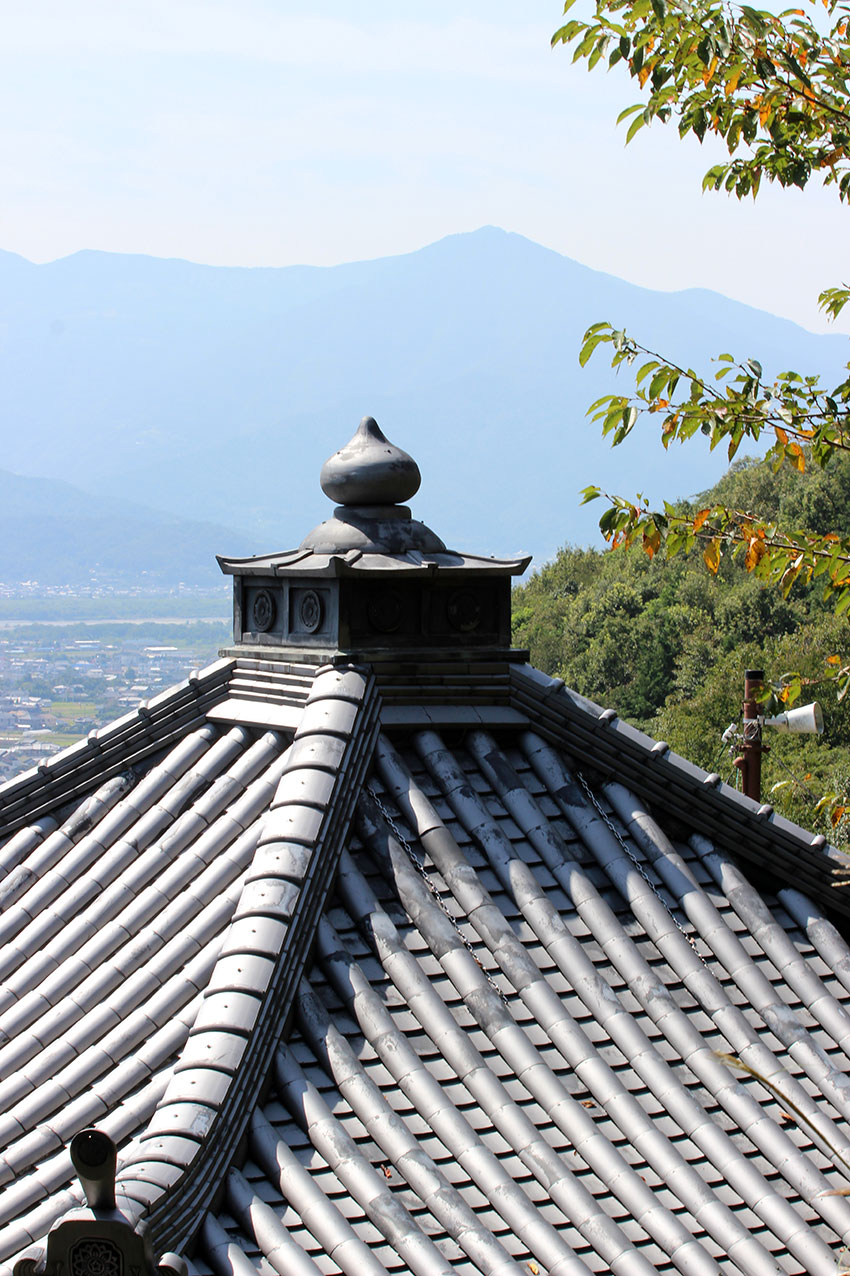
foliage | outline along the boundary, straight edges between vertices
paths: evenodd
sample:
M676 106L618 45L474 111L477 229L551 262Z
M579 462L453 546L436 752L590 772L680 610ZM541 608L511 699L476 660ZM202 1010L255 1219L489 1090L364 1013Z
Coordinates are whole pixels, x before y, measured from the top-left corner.
M804 379L794 372L783 373L768 390L763 386L761 366L754 360L735 366L730 355L719 355L718 381L734 373L721 392L700 379L694 371L663 361L606 323L593 325L586 335L581 357L583 363L600 343L609 342L614 346L613 367L650 355L637 370L635 396L606 394L589 409L616 446L630 433L642 411L663 414L662 439L666 448L672 440L686 441L699 431L710 436L711 448L727 438L730 461L745 438L758 442L768 430L774 439L766 454L776 470L786 467L803 474L812 459L822 468L838 453L850 452L850 379L828 393L821 392L815 376ZM609 506L600 520L600 530L612 546L639 541L651 557L664 543L669 556L700 545L705 564L714 574L725 551L740 559L758 578L778 585L786 596L797 578L821 580L825 597L831 597L839 614L850 607L850 537L829 529L818 533L801 527L792 531L750 506L736 507L718 502L684 514L665 503L663 511L650 509L647 500L608 496ZM585 503L602 495L594 485L583 490Z
M680 136L714 134L726 144L730 159L705 173L704 188L756 196L763 179L802 188L817 174L845 201L850 200L849 4L844 0L823 0L823 22L817 22L814 0L778 15L722 0L593 0L590 17L570 17L552 39L572 48L574 61L624 65L646 97L620 114L628 122L627 141L652 120L677 121ZM626 438L642 415L658 415L664 446L707 433L713 448L724 442L731 460L744 440L770 441L769 456L774 466L788 466L801 475L811 464L822 467L850 448L850 376L834 387L822 387L817 378L789 370L766 386L759 361L721 354L715 377L708 377L654 353L607 322L589 327L579 355L582 365L601 346L611 347L612 367L637 364L634 393L602 396L589 410L615 445ZM612 545L640 543L651 557L663 547L671 554L699 545L707 568L716 575L722 556L731 553L762 581L778 584L786 594L796 580L818 580L838 611L850 608L850 540L836 523L819 531L770 519L757 507L717 502L692 511L651 510L645 500L608 496L609 505L599 524ZM850 298L847 285L828 289L819 298L826 313L835 318ZM597 487L585 489L585 501L602 495ZM566 0L566 14L577 0Z
M803 188L814 173L821 173L825 184L837 184L840 199L850 199L850 122L846 83L850 62L847 4L842 0L824 0L828 26L823 33L804 9L791 9L780 15L718 0L597 0L589 20L572 18L553 35L553 42L573 46L573 61L586 60L590 69L605 58L609 67L622 62L647 95L646 100L621 112L620 121L630 119L627 141L652 120L677 120L680 136L692 133L701 141L709 131L725 141L731 160L707 171L703 188L732 191L740 197L758 192L762 178ZM829 304L839 307L844 299L838 289L830 291ZM565 14L572 10L575 0L566 0ZM816 11L813 0L806 0L813 15Z
M798 674L804 700L819 699L827 726L823 739L770 733L762 770L765 799L790 818L826 834L833 841L848 841L842 822L836 830L831 819L843 801L817 809L821 797L844 793L850 770L850 722L834 680L825 677L833 651L848 647L848 619L834 615L816 587L800 583L787 599L746 571L741 561L724 557L715 575L707 577L698 559L646 555L637 544L617 555L568 547L514 592L514 642L530 648L534 663L653 735L666 740L678 752L735 783L730 755L719 739L726 726L740 718L744 668L762 666L777 684L789 669ZM784 470L775 475L765 462L738 461L717 486L682 511L724 501L743 504L757 496L773 518L807 509L813 521L836 519L850 526L850 461L850 457L826 471L809 470L801 477Z

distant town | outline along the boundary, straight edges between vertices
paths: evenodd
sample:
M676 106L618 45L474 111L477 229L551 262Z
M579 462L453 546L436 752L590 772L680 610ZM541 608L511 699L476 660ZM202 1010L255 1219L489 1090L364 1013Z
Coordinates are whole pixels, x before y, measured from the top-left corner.
M175 599L98 595L102 608L94 610L117 613L118 618L77 620L79 603L84 614L93 610L92 600L58 590L36 597L35 592L0 587L0 597L6 605L0 617L0 783L7 781L167 687L184 679L191 670L209 664L231 637L231 626L223 619L173 616ZM57 618L17 624L10 615L27 617L35 601L40 608L58 602ZM208 608L205 599L196 596L187 610L221 612L220 600ZM141 618L129 618L138 609Z

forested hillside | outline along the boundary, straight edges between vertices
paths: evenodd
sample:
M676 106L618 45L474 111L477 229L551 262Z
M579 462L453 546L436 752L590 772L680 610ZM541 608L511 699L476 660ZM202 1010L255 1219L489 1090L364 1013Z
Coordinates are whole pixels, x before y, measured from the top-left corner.
M813 683L804 686L800 704L815 698L823 705L826 727L823 738L767 733L762 795L781 812L843 845L849 842L846 817L833 829L829 806L816 813L817 801L826 794L843 795L850 784L850 698L839 704L834 683L825 678L830 654L850 655L850 621L834 615L817 586L796 584L787 598L755 580L738 561L722 560L716 578L707 571L701 556L650 559L637 545L628 551L563 548L552 562L514 590L514 645L530 648L533 663L670 745L673 749L735 784L735 772L720 733L740 715L744 669L761 667L774 683L787 671L798 671ZM719 502L780 517L784 526L820 531L850 528L850 460L843 459L825 471L774 474L766 464L741 460L694 508Z

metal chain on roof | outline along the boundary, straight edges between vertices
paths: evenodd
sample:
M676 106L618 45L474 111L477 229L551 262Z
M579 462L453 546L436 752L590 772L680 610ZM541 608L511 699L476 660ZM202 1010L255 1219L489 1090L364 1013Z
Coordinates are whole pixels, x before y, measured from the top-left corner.
M389 829L426 885L434 900L457 934L461 942L483 974L489 986L498 997L506 1009L510 1009L504 994L480 960L468 938L462 932L457 921L450 913L431 880L423 862L419 860L405 835L373 786L366 785L367 792L375 803Z
M587 798L618 843L624 853L655 896L665 909L677 929L686 940L702 964L706 966L705 960L698 948L694 938L682 925L653 882L644 867L631 850L621 833L599 801L581 772L576 772L576 776Z

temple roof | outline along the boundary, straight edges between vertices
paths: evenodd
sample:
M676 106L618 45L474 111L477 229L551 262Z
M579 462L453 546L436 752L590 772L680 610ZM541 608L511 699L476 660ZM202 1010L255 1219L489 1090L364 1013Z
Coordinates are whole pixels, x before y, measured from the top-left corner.
M380 1276L408 1271L418 1276L585 1276L590 1272L831 1276L850 1231L850 1117L850 901L832 887L837 852L529 665L519 653L318 661L279 650L234 653L0 789L0 1272L59 1276L59 1258L93 1235L104 1276L101 1226L145 1236L158 1270L201 1276ZM115 1209L85 1201L68 1149L72 1137L94 1126L118 1146Z
M391 554L378 549L352 547L333 550L317 550L302 546L294 550L240 558L218 557L219 564L224 574L257 575L278 574L314 576L384 575L388 572L397 572L409 576L430 576L439 571L442 576L462 574L470 570L515 575L523 574L531 560L530 554L508 559L500 559L437 549L426 552L416 547Z

